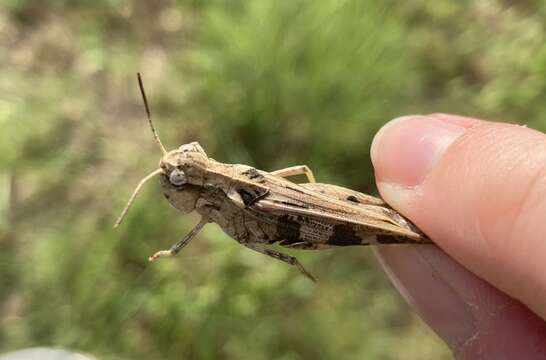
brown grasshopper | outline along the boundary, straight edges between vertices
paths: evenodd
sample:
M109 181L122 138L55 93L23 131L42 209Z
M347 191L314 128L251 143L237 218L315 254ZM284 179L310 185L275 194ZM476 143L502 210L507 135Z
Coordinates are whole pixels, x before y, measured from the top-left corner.
M201 220L186 236L166 250L159 251L148 258L152 261L160 257L175 255L192 240L199 231L209 222L216 222L225 233L247 248L272 257L296 267L311 280L315 279L296 258L270 248L275 243L287 248L298 249L324 249L336 246L431 243L429 239L414 225L378 198L338 186L316 183L312 171L305 165L291 167L271 172L262 171L246 165L225 164L208 157L202 147L196 142L185 144L167 153L154 127L140 74L137 74L138 81L151 131L163 154L158 168L140 181L114 226L118 226L124 218L143 184L154 176L159 175L163 194L173 207L185 214L196 210L201 216ZM296 175L305 175L310 182L297 184L285 178Z

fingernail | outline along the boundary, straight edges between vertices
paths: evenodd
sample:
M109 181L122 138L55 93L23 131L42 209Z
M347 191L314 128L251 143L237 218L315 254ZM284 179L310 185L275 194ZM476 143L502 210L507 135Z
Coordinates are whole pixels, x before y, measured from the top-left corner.
M383 126L374 138L371 149L371 155L378 182L396 184L403 187L412 187L420 184L451 144L461 135L465 132L465 128L436 117L415 115L397 118Z
M406 300L417 312L424 321L453 349L461 348L466 342L476 334L477 329L471 306L467 301L473 296L475 289L468 273L439 249L432 247L405 247L401 248L387 247L380 247L375 249L376 254L391 280Z

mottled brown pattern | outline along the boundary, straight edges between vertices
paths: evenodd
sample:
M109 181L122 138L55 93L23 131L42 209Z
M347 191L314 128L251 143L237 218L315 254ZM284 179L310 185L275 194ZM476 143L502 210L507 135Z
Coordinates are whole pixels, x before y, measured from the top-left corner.
M283 215L278 218L277 225L277 239L283 240L287 243L294 243L301 242L300 233L301 224L297 221L292 219L287 215Z
M342 246L355 245L359 245L363 244L364 240L357 235L352 227L348 225L344 224L339 224L334 226L333 233L328 240L328 244L333 245Z
M267 247L273 243L289 248L306 249L323 249L336 246L407 243L430 243L429 239L410 222L385 204L381 199L335 185L313 183L297 184L281 177L298 175L300 170L313 180L312 172L304 165L279 170L272 174L244 165L224 164L209 158L198 143L190 143L165 154L160 163L160 169L146 177L145 181L155 174L160 174L161 185L165 198L176 208L184 213L195 211L203 216L198 225L182 240L169 249L154 254L151 259L175 254L195 236L206 223L215 222L231 237L250 249L273 257L296 267L309 278L314 279L294 257L283 254ZM174 171L177 184L172 184L170 175Z

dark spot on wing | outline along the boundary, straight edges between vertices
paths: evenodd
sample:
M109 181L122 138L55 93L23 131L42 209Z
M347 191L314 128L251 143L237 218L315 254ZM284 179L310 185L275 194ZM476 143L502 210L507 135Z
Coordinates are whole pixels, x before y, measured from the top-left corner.
M269 193L267 192L262 192L255 190L256 191L245 189L246 188L242 188L237 190L238 193L241 197L245 206L249 206L251 205L261 198L267 195Z
M238 192L242 199L245 206L249 206L253 201L254 198L250 192L244 189L239 189Z
M333 227L333 232L331 236L328 240L328 244L337 245L339 246L358 245L362 244L362 239L358 236L350 225L342 224L338 224Z
M163 192L164 197L168 200L170 199L170 196L168 194L164 193Z
M262 183L263 181L264 183L265 179L263 175L257 170L255 168L251 168L241 173L246 176L251 180Z
M347 197L346 200L356 203L360 203L360 201L353 195L351 195Z
M289 215L283 215L278 218L277 225L277 235L280 240L284 240L285 243L294 243L301 242L300 235L300 229L301 225L298 221L291 219Z

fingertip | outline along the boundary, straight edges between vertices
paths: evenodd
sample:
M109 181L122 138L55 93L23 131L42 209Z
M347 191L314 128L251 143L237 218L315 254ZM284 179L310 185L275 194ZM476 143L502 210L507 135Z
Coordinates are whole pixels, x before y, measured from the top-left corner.
M443 113L432 113L427 116L443 121L448 122L455 125L463 127L467 129L477 126L487 121L474 118L463 116L453 114Z
M385 125L373 139L371 153L377 181L384 183L391 183L403 186L415 186L420 184L449 146L460 136L465 132L466 128L432 117L416 115L397 118Z
M406 216L444 250L465 266L500 289L522 301L546 319L546 276L543 271L543 254L546 250L543 234L546 230L543 215L546 211L546 202L543 196L546 192L546 137L537 131L509 124L500 124L442 114L436 114L429 116L415 116L399 118L384 127L374 139L373 160L379 190L385 201Z

